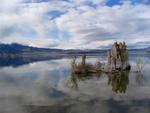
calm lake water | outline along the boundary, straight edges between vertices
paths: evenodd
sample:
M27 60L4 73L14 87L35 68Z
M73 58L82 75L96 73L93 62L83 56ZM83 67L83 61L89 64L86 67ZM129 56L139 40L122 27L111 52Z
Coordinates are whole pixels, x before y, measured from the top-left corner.
M96 74L91 76L84 77L71 74L71 68L70 64L72 59L70 58L65 58L49 60L45 61L33 62L28 64L15 66L7 65L3 62L0 66L0 113L150 113L150 56L131 56L130 61L132 68L130 72L125 73L121 73L122 75L121 77L117 75ZM141 59L145 66L141 74L135 73L136 69L136 63L137 59ZM95 63L99 59L105 63L107 57L93 56L87 58L87 62ZM9 61L6 63L9 64ZM2 65L3 63L6 65Z

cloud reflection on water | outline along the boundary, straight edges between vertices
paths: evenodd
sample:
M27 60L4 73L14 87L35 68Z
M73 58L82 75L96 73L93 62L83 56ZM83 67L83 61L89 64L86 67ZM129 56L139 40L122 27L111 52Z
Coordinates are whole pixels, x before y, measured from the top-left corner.
M113 81L108 86L108 79L109 79L106 75L96 76L92 78L84 79L83 78L78 81L78 89L74 90L68 86L68 79L69 81L71 76L70 67L70 59L57 59L59 60L54 60L39 62L32 64L28 65L24 65L16 68L10 67L5 67L0 69L0 100L1 98L0 107L0 113L30 113L33 108L30 106L34 106L34 109L33 113L37 111L43 110L47 110L47 112L51 110L54 112L60 112L59 110L65 110L61 112L75 113L97 113L100 111L103 113L107 113L111 111L114 113L124 112L120 110L122 109L126 111L123 111L131 113L142 111L144 113L149 113L150 109L149 110L150 104L150 83L145 83L144 85L140 86L136 83L135 79L136 75L130 71L129 78L129 83L125 84L129 86L127 86L126 93L120 93L116 94L112 89L111 85ZM96 61L98 58L88 58L89 62ZM150 81L148 73L144 75L146 80ZM40 108L40 106L48 106L51 108ZM150 64L148 64L145 69L147 69Z

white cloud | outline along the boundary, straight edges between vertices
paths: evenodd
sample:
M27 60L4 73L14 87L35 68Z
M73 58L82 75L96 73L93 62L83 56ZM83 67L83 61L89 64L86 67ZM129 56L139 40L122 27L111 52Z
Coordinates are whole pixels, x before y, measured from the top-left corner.
M91 4L90 3L92 4L101 5L105 3L106 3L107 0L69 0L72 2L78 6L81 5Z
M49 7L49 3L21 3L20 0L15 0L9 5L10 4L5 1L3 4L7 4L8 5L13 9L15 9L19 5L14 3L20 3L19 6L19 10L17 11L6 12L1 10L0 11L2 11L0 14L0 32L1 30L0 37L2 42L8 42L6 43L15 42L26 44L43 47L47 47L51 45L55 45L56 40L54 40L55 37L47 35L49 31L53 29L54 24L50 21L48 17L45 16L46 12L47 14L50 9Z
M124 2L123 5L115 5L112 7L106 6L105 4L108 0L70 0L66 1L62 0L50 0L46 2L36 2L36 0L29 1L25 0L0 0L0 36L1 42L11 42L15 41L20 43L27 44L32 43L32 45L43 47L54 47L52 45L63 48L101 48L109 46L114 40L120 41L125 40L130 45L138 46L141 41L144 47L144 42L150 41L150 12L149 14L150 7L149 5L141 4L132 4L129 2ZM57 11L63 13L62 15L58 16L52 20L50 19L56 14L49 14L53 11ZM64 36L64 41L60 33L67 32L71 35L70 36L67 42ZM92 7L92 5L96 5L96 7Z
M10 0L12 1L8 0L1 0L0 3L0 12L7 12L5 13L10 12L11 12L15 10L15 8L16 10L18 6L19 8L19 3L20 3L24 0Z
M57 24L60 29L64 29L68 31L74 36L70 39L70 43L74 43L78 42L79 45L75 47L79 47L80 44L86 48L86 43L85 45L82 43L87 42L87 45L89 45L89 48L97 47L101 46L99 45L92 46L92 45L97 43L97 44L105 42L103 41L110 43L108 42L112 42L112 39L120 41L124 40L128 42L130 45L130 43L135 44L138 40L138 42L143 41L150 41L150 32L149 34L150 26L150 12L149 14L150 7L146 5L133 5L128 3L124 3L126 4L120 6L118 5L112 7L102 6L97 7L99 8L94 9L90 9L84 12L80 13L79 11L75 10L71 10L66 14L62 16L56 20ZM71 46L69 45L68 49ZM135 43L132 42L136 41L135 42Z

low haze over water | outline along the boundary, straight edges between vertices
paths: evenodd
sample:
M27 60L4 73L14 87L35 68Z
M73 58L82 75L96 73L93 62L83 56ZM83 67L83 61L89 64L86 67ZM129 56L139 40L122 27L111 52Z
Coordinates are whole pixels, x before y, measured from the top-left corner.
M113 75L99 74L91 76L75 76L71 74L71 58L60 58L45 61L33 62L28 64L16 66L10 66L2 65L0 68L0 113L150 113L150 72L149 68L150 64L150 56L131 56L130 61L132 69L129 73L123 73L122 79L117 76ZM144 62L145 66L141 74L136 73L136 63L137 59L140 59ZM105 64L106 58L105 56L91 56L87 58L87 62L95 63L98 60L102 60ZM78 60L80 61L80 57Z

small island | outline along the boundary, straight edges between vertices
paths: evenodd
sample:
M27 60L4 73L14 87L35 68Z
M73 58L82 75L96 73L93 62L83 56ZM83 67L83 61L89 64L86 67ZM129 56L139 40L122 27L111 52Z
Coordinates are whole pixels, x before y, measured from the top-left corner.
M131 67L129 63L129 58L127 46L125 42L118 42L120 43L115 42L112 46L111 50L108 51L107 62L107 64L104 64L99 61L96 62L96 64L92 64L86 63L86 55L84 55L83 54L81 63L76 64L76 57L74 57L71 65L72 67L72 72L75 73L79 74L92 73L96 73L102 71L100 72L109 73L114 73L122 71L128 71L132 68Z

